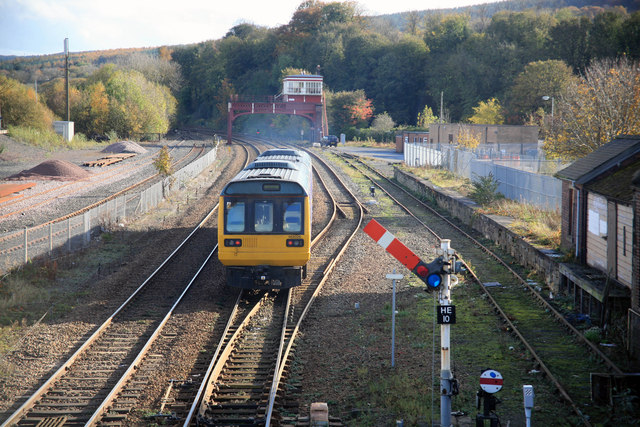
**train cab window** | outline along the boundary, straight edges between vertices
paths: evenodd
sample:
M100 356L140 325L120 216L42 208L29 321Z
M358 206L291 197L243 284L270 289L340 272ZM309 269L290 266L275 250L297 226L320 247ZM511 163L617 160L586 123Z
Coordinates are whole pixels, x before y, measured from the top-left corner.
M257 232L273 232L273 212L274 210L273 203L269 201L256 201L254 206L255 210L255 215L254 230Z
M245 202L234 202L226 201L226 232L244 232L245 228Z
M300 233L302 230L302 221L301 206L301 202L295 202L289 203L285 202L283 206L284 213L283 230L285 232L293 232Z

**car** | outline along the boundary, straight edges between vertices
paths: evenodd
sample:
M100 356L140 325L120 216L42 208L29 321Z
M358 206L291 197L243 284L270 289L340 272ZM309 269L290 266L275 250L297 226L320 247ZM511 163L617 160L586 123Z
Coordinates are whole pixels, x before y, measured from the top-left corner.
M334 135L327 135L329 136L324 136L322 139L322 145L331 146L332 146L336 147L338 143L338 137Z

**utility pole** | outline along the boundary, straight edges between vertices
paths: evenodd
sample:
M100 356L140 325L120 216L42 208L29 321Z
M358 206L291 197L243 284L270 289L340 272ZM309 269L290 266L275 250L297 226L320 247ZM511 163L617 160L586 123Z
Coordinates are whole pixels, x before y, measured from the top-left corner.
M65 66L65 76L66 98L66 119L68 123L70 120L70 116L69 93L69 63L68 65L69 57L69 39L65 37L64 42Z
M443 118L443 91L441 91L440 114L440 123L444 122L443 121L442 116Z

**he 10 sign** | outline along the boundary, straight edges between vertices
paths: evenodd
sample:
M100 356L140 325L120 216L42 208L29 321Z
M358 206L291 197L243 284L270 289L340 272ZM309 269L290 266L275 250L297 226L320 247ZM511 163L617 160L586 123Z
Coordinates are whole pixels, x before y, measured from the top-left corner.
M444 306L437 306L437 324L455 324L456 322L455 309L455 305L448 305Z

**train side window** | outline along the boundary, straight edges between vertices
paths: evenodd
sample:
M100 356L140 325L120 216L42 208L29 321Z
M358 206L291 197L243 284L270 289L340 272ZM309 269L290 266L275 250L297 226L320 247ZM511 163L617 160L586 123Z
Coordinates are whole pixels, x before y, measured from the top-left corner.
M257 232L273 232L273 212L274 210L273 203L268 201L257 201L255 204L255 217L254 230Z
M245 228L245 202L232 202L226 201L226 232L244 232Z
M288 203L284 202L284 212L283 231L286 232L298 232L298 233L302 231L302 226L301 203L299 202Z

